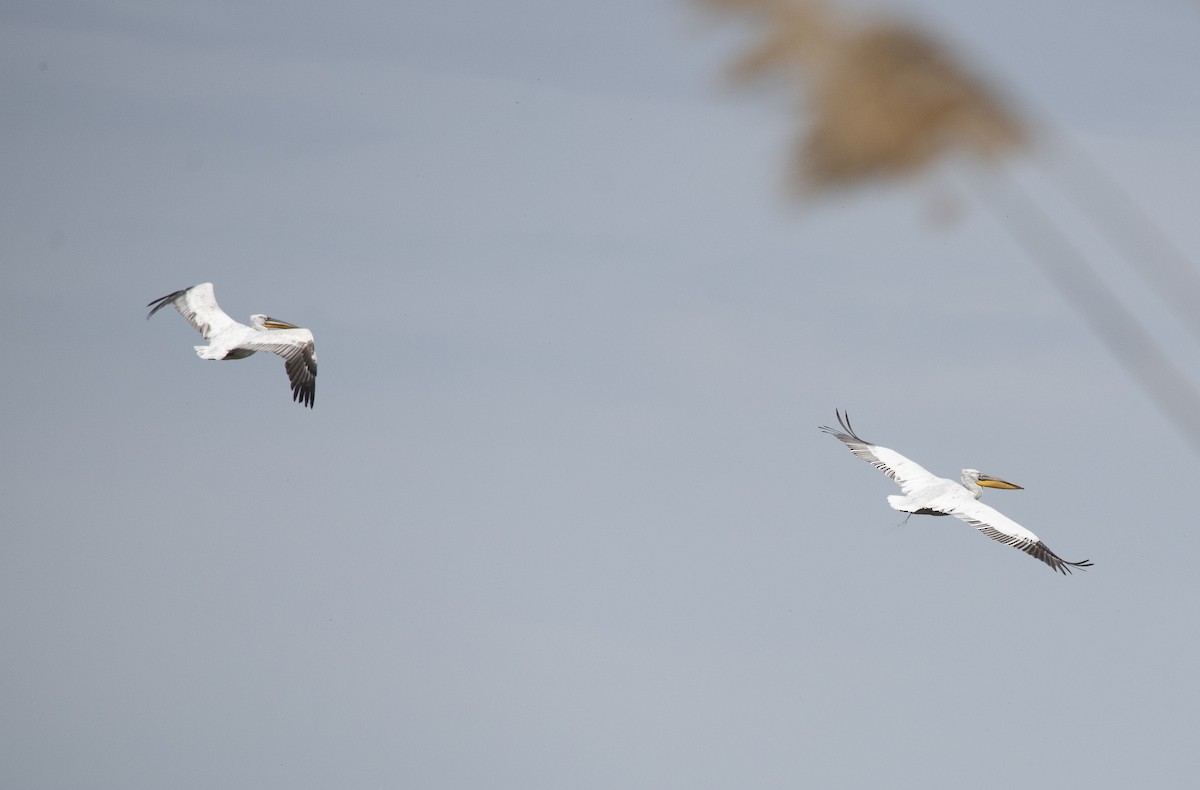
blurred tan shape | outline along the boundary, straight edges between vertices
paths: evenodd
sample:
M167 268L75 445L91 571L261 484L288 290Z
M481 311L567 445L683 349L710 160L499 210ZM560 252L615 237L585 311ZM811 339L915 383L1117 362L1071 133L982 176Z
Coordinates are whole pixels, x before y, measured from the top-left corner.
M738 79L778 71L795 77L811 123L798 148L796 174L803 190L817 190L918 171L940 155L957 150L988 159L1020 148L1028 137L1022 123L995 95L951 58L937 43L911 26L875 17L857 25L837 16L823 3L806 0L703 0L716 9L757 14L768 29L763 39L733 64L731 71Z
M706 0L709 5L725 10L757 13L767 29L760 42L735 61L729 70L735 79L746 79L777 71L788 72L802 77L805 66L818 66L830 56L832 46L844 36L834 29L836 21L822 3L790 0Z

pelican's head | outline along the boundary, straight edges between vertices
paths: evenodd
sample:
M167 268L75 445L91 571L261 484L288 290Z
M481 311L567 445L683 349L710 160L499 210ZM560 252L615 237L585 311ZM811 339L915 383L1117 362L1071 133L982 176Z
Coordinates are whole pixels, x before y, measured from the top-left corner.
M259 330L276 329L296 329L300 327L291 323L260 314L251 315L251 324L254 328Z
M984 474L974 469L962 469L962 480L965 487L977 492L976 499L982 492L978 491L979 487L984 487L1008 490L1020 490L1022 487L999 478Z

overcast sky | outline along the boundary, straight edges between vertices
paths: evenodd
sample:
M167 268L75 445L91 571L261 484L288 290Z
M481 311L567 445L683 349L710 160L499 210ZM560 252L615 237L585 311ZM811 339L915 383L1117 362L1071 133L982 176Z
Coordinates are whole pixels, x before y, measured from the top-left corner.
M913 184L850 192L806 206L789 200L784 174L798 122L787 94L731 87L723 71L753 30L681 2L555 0L292 3L16 2L0 7L0 263L0 785L16 788L989 788L1185 786L1200 768L1194 742L1200 658L1194 453L952 167ZM1180 2L923 2L871 5L914 17L1102 165L1185 252L1200 251L1195 194L1200 168L1200 5ZM860 433L950 478L971 466L1026 486L985 498L1090 571L1066 577L952 519L902 518L885 503L894 484L816 428L848 408ZM313 329L321 364L315 410L295 406L277 357L217 363L196 358L197 336L173 310L143 320L150 299L207 280L233 318L263 312ZM1195 369L1196 343L1057 191L1053 155L1040 154L1017 172L1181 367Z

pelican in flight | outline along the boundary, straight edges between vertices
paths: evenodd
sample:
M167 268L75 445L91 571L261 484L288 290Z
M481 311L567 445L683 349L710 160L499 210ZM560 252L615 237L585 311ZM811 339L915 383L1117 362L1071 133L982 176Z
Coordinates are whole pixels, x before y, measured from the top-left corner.
M955 516L973 526L989 538L1019 549L1064 574L1070 574L1072 568L1086 568L1092 565L1091 561L1073 562L1065 561L1044 544L1035 534L979 500L983 492L982 487L1013 490L1022 487L972 469L962 469L962 483L935 476L913 461L891 449L870 443L858 436L852 428L848 416L838 411L837 415L841 430L825 426L820 429L842 441L855 456L874 465L899 485L903 495L891 495L886 498L893 509L910 514Z
M314 402L317 365L313 336L310 330L261 314L251 315L249 327L232 319L217 305L212 283L203 283L167 295L149 303L148 319L168 304L173 304L183 317L210 343L206 346L195 346L196 354L203 359L218 360L233 360L245 358L259 351L275 353L284 359L294 401L311 408Z

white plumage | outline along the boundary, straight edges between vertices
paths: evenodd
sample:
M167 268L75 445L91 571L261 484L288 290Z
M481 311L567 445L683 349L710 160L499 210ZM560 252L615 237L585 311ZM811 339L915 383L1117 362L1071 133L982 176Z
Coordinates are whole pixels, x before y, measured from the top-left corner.
M259 351L271 352L283 357L294 400L311 408L314 402L317 365L313 335L310 330L261 314L251 315L251 326L236 322L217 305L212 283L203 283L167 295L149 303L150 310L147 319L168 304L173 304L184 318L210 343L206 346L195 346L196 354L204 359L219 360L243 359Z
M1091 561L1073 562L1065 561L1046 546L1035 534L979 500L983 487L1017 490L1021 487L971 469L962 470L962 483L935 476L915 462L888 448L867 442L857 435L852 428L847 415L836 412L841 430L825 426L820 429L842 441L854 455L876 466L899 485L903 495L887 496L891 508L911 514L934 515L952 515L968 523L993 540L1016 547L1062 573L1067 574L1074 568L1086 568L1092 565Z

